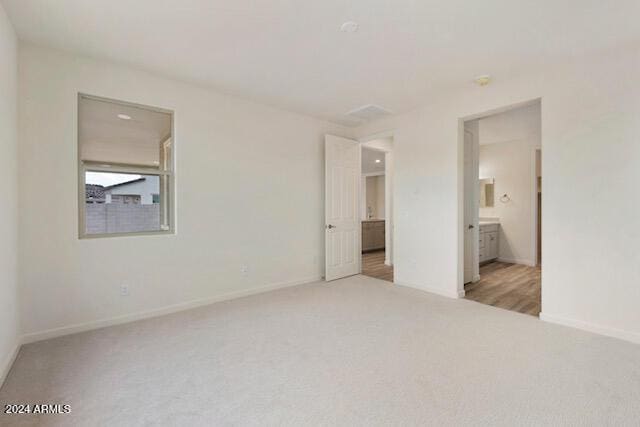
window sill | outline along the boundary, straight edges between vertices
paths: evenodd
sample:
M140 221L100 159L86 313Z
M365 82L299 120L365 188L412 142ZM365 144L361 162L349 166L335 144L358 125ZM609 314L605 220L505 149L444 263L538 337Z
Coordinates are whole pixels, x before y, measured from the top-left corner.
M155 236L161 236L174 235L176 234L175 230L160 230L156 231L131 232L119 233L115 233L93 234L79 234L79 240L86 240L107 238L122 237L132 237Z

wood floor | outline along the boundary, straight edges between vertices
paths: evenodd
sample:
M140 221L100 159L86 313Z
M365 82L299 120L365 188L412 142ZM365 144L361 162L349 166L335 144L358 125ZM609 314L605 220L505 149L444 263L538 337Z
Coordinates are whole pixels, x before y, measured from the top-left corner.
M465 285L465 298L493 306L534 316L538 316L541 310L541 267L531 267L523 265L500 262L493 262L480 267L481 281Z
M371 277L393 282L393 267L384 264L385 256L385 250L377 251L362 253L362 274Z

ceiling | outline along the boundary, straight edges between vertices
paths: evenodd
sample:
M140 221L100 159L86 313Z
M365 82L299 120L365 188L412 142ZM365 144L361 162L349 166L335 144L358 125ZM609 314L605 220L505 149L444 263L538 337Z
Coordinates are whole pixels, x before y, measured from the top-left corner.
M385 172L385 154L384 152L368 148L362 145L362 173L376 173ZM380 160L380 162L376 164L376 160Z
M171 136L171 114L152 110L128 104L123 104L82 96L79 102L79 138L81 159L87 161L128 164L157 167L160 159L160 144ZM129 120L118 118L119 113L128 116Z
M483 1L455 0L328 0L316 1L282 0L186 0L171 2L152 0L2 0L21 40L115 61L175 78L204 85L225 93L344 124L357 125L361 121L347 117L345 113L370 103L395 113L404 112L426 102L433 93L472 84L474 76L487 73L497 80L525 73L543 64L559 63L572 56L640 41L640 27L637 23L640 7L639 0L487 0ZM360 29L353 34L338 30L345 21L357 21Z

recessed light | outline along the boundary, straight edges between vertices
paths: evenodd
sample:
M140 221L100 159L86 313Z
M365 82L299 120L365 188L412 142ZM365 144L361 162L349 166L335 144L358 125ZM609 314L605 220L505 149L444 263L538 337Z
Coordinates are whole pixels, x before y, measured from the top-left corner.
M126 120L131 120L131 116L124 114L117 114L117 116L119 119Z
M380 159L376 159L375 162L375 163L379 163L382 161Z
M359 24L353 21L347 21L342 24L340 28L340 31L349 33L353 33L357 31L358 31L359 25Z

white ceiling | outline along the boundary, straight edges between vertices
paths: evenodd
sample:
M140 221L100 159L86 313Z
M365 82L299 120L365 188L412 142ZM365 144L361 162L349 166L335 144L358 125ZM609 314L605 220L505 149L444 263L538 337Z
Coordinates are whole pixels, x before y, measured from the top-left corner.
M362 173L377 173L385 171L385 153L381 151L371 149L363 146L362 149ZM376 164L376 160L380 160L380 162Z
M229 94L338 122L356 124L343 114L366 104L375 104L398 114L426 102L433 92L471 84L476 75L490 73L496 80L505 79L543 65L564 61L566 57L640 41L640 0L481 0L329 0L315 1L281 0L183 0L170 2L154 0L2 0L21 39L95 57L109 59L172 77L205 85ZM349 19L359 23L359 31L351 34L338 31L341 24Z

